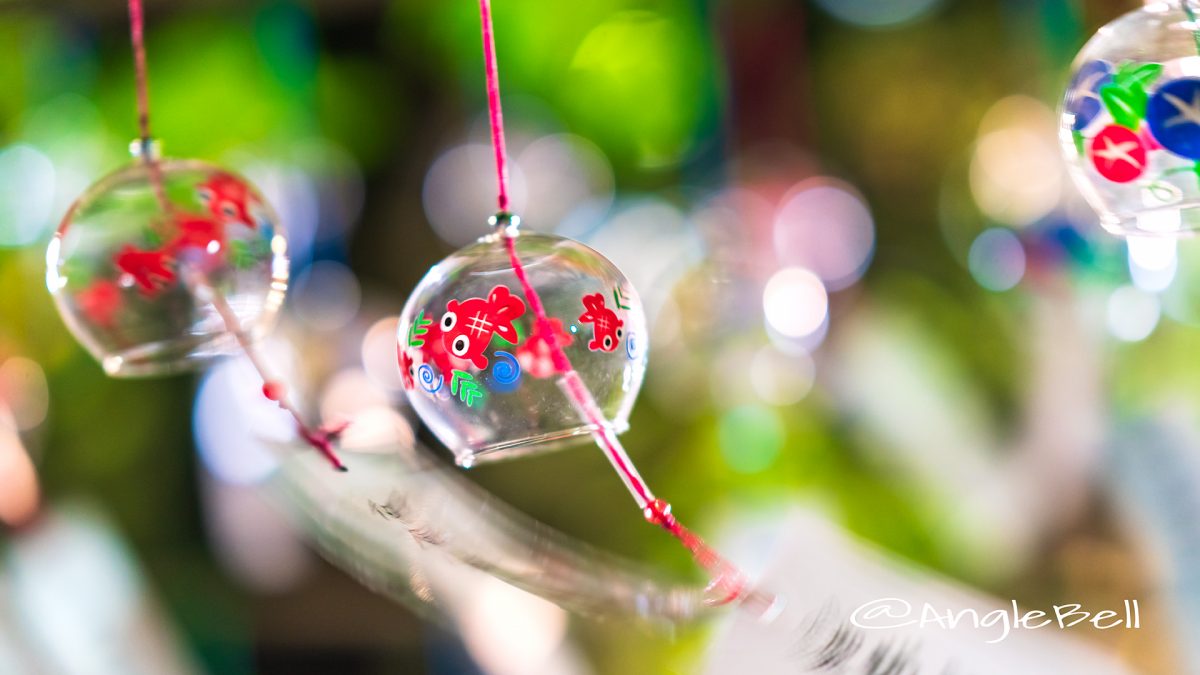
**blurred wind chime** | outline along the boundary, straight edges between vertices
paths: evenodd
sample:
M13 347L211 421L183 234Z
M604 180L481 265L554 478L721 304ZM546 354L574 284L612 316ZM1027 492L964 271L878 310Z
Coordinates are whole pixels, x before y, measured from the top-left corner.
M717 606L737 601L756 612L768 613L777 601L773 596L751 588L745 575L679 522L667 502L653 495L618 439L641 386L646 365L648 332L639 297L626 277L601 254L572 239L521 231L519 217L509 211L509 181L490 1L479 2L492 145L496 171L498 212L488 220L493 231L432 267L413 292L400 315L397 352L408 399L420 417L465 469L484 461L549 450L588 435L604 453L649 523L662 527L687 548L712 579L706 589L706 602Z
M151 129L141 0L128 0L140 136L129 146L135 162L100 179L71 205L47 251L47 285L69 330L112 377L155 376L193 369L240 348L263 380L263 394L293 416L300 436L339 470L345 469L332 448L347 423L310 427L289 397L286 386L270 374L255 344L272 328L288 287L287 239L275 213L254 186L232 171L198 160L162 159Z
M1080 51L1063 101L1060 124L1060 142L1074 181L1099 217L1105 229L1124 236L1173 238L1193 235L1200 224L1200 134L1200 28L1195 0L1156 0L1105 25Z

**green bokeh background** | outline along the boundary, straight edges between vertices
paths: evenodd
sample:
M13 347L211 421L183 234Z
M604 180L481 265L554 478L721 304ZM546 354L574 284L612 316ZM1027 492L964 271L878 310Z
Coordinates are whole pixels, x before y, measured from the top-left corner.
M584 3L522 0L496 4L498 55L511 124L579 134L600 148L612 164L618 194L656 193L680 206L734 174L737 159L769 143L801 150L862 192L874 215L877 241L873 264L854 293L858 301L885 308L921 337L933 366L968 374L1000 437L1010 425L1026 380L1028 288L998 295L976 285L940 226L949 192L965 190L966 162L982 116L996 100L1018 92L1054 104L1073 53L1097 26L1135 3L1106 0L947 0L917 21L881 30L840 23L810 3L782 0L739 2L596 0ZM362 172L367 203L351 237L336 246L362 280L397 310L426 268L451 250L430 231L421 206L421 179L439 153L479 122L484 105L476 3L372 0L253 1L243 2L148 2L148 36L155 128L169 155L222 161L250 155L316 172L328 167L314 145L342 148ZM50 502L86 495L114 518L200 662L214 673L417 672L438 667L437 645L452 640L328 568L284 596L259 596L238 586L218 566L204 531L190 423L195 379L110 380L67 334L44 287L44 251L57 211L34 243L0 249L0 356L18 354L37 360L47 372L52 403L46 422L27 437ZM783 504L814 504L848 530L918 563L1003 594L1036 600L1053 597L1064 582L1052 561L1061 542L1049 543L1042 566L1000 580L990 575L978 545L945 526L949 505L869 459L889 450L859 431L820 387L794 406L751 404L726 410L704 394L688 400L683 420L661 397L643 396L625 441L647 479L702 531L716 531L738 514L772 513ZM26 143L85 179L119 166L135 133L131 68L122 2L9 2L0 4L0 148ZM575 537L693 578L692 562L653 528L643 527L599 454L580 450L533 460L542 479L530 485L530 466L519 462L479 470L474 477L516 506ZM1114 351L1111 388L1118 411L1137 411L1151 392L1170 388L1200 401L1196 331L1171 323L1144 343ZM638 657L650 672L690 672L711 633L703 626L666 636L612 622L576 620L571 628L599 672L623 672ZM1079 293L1113 284L1124 264L1103 246L1095 259L1073 271L1069 282ZM960 218L979 230L990 224L967 201ZM0 205L23 199L0 183ZM1093 531L1108 531L1102 512L1088 522ZM692 369L715 362L712 353L698 355ZM652 355L649 388L662 376ZM761 335L755 325L732 328Z

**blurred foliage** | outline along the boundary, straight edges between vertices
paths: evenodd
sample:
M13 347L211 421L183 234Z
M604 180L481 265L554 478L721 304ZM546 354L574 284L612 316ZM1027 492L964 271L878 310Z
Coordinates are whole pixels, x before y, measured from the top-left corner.
M553 0L495 4L497 59L503 66L503 88L507 99L529 94L545 102L561 116L566 128L600 144L621 173L637 180L639 172L676 167L691 148L706 110L713 108L719 80L713 53L695 4L682 0L648 3L625 0L607 0L585 3L566 12ZM478 49L465 47L479 44L477 6L472 3L395 2L390 23L395 45L405 56L447 71L463 82L476 108L482 106L483 85ZM429 28L414 32L414 25Z
M1069 60L1088 29L1117 12L1116 3L1038 2L948 0L931 16L892 29L861 30L791 0L709 4L690 0L598 0L582 3L526 0L495 3L498 56L510 120L525 109L545 112L539 125L573 132L595 143L612 162L618 190L657 189L675 201L717 184L695 186L693 176L737 175L740 165L711 166L710 148L742 158L754 149L737 145L758 130L738 126L763 114L729 95L732 80L783 90L770 117L784 119L778 148L819 157L822 172L842 176L860 188L875 215L876 257L860 292L921 328L947 366L971 373L999 429L1012 421L1027 377L1025 328L1031 284L1001 296L979 288L965 269L962 243L939 225L947 217L967 220L972 233L990 225L968 201L965 160L984 112L998 98L1019 91L1053 103ZM150 4L148 42L155 129L170 156L212 159L250 156L298 166L314 175L338 163L363 171L368 202L352 241L342 242L357 271L395 313L412 284L447 248L430 233L420 209L420 181L439 151L478 131L484 104L477 7L473 1L253 2ZM214 672L250 672L254 598L232 585L216 566L204 534L189 427L193 380L116 381L106 378L66 333L43 286L43 248L60 213L56 211L34 246L0 252L0 353L29 355L46 368L53 397L48 421L31 437L50 498L83 492L98 497L114 514L166 597L171 609ZM876 449L819 389L797 405L725 409L701 393L688 413L644 395L626 440L645 477L702 531L746 513L770 514L798 502L818 507L852 531L910 558L968 578L974 570L941 526L946 506L866 459ZM58 210L89 182L119 164L135 131L131 68L121 2L77 6L47 2L0 5L0 145L30 144L60 167ZM694 578L694 565L658 531L638 525L638 516L599 453L578 449L532 460L545 479L530 490L530 463L480 467L475 479L542 520L590 542ZM1187 283L1165 303L1176 320L1142 345L1114 349L1113 406L1125 412L1167 389L1200 404L1195 354L1200 344L1197 284ZM629 636L624 626L584 621L575 629L603 672L621 672L633 658L671 670L690 671L702 652L704 629L683 633L669 646L658 636ZM788 76L770 80L771 70L728 72L728 45L756 39L736 31L763 16L794 23L804 42L759 40L763 52L784 65ZM1124 271L1111 255L1065 272L1081 295ZM740 442L759 454L731 463L721 449ZM758 325L730 327L762 337ZM711 368L715 359L699 354L699 368Z

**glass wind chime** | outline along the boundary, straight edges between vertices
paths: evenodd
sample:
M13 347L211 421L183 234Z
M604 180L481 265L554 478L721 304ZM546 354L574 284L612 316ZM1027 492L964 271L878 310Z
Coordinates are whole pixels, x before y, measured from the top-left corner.
M293 416L300 436L339 469L345 470L332 448L345 425L310 427L290 400L284 384L270 376L255 343L272 328L288 288L287 239L278 217L256 188L237 173L202 161L163 159L151 132L141 0L128 0L134 62L139 136L130 146L135 161L95 182L71 205L47 251L47 285L68 328L111 377L145 377L194 369L240 348L263 379L263 394Z
M1060 122L1060 142L1073 179L1106 228L1116 234L1173 237L1188 235L1200 229L1200 139L1200 35L1194 0L1157 0L1128 13L1103 27L1083 48L1074 62L1071 80L1063 100Z
M649 522L666 530L680 541L711 575L707 598L712 605L749 600L769 606L772 600L748 587L745 576L678 521L667 502L653 495L618 439L641 386L647 360L648 335L642 305L634 288L616 266L593 249L573 240L521 230L519 217L509 211L507 159L489 0L479 0L490 124L497 182L498 212L488 220L492 231L432 267L409 298L400 317L398 337L399 363L410 403L433 433L453 452L460 466L552 449L575 438L589 436L599 446Z

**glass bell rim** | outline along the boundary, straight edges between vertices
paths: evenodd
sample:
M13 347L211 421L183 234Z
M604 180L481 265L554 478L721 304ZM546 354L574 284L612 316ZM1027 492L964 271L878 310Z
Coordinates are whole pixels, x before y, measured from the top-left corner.
M135 347L116 354L104 354L84 344L100 363L107 376L118 379L143 379L190 373L203 369L216 360L238 353L240 349L236 338L229 333L221 332L212 334L190 346L182 355L175 358L160 360L163 351L186 344L185 339L167 341L158 345ZM256 327L250 330L250 339L255 342L264 335L269 327Z
M1125 237L1133 236L1160 239L1189 239L1200 235L1200 198L1157 208L1147 208L1132 213L1120 215L1106 211L1100 213L1100 225L1106 231L1112 234ZM1178 228L1164 228L1159 224L1147 225L1154 222L1147 217L1161 213L1192 212L1197 214L1191 222L1185 221L1180 215Z
M455 454L455 462L460 468L468 469L481 464L494 463L526 456L547 454L579 445L590 439L593 432L601 430L601 425L589 424L581 424L576 426L521 438L505 440L477 447L469 447ZM621 416L616 419L607 421L603 427L616 434L622 434L630 428L627 418Z

